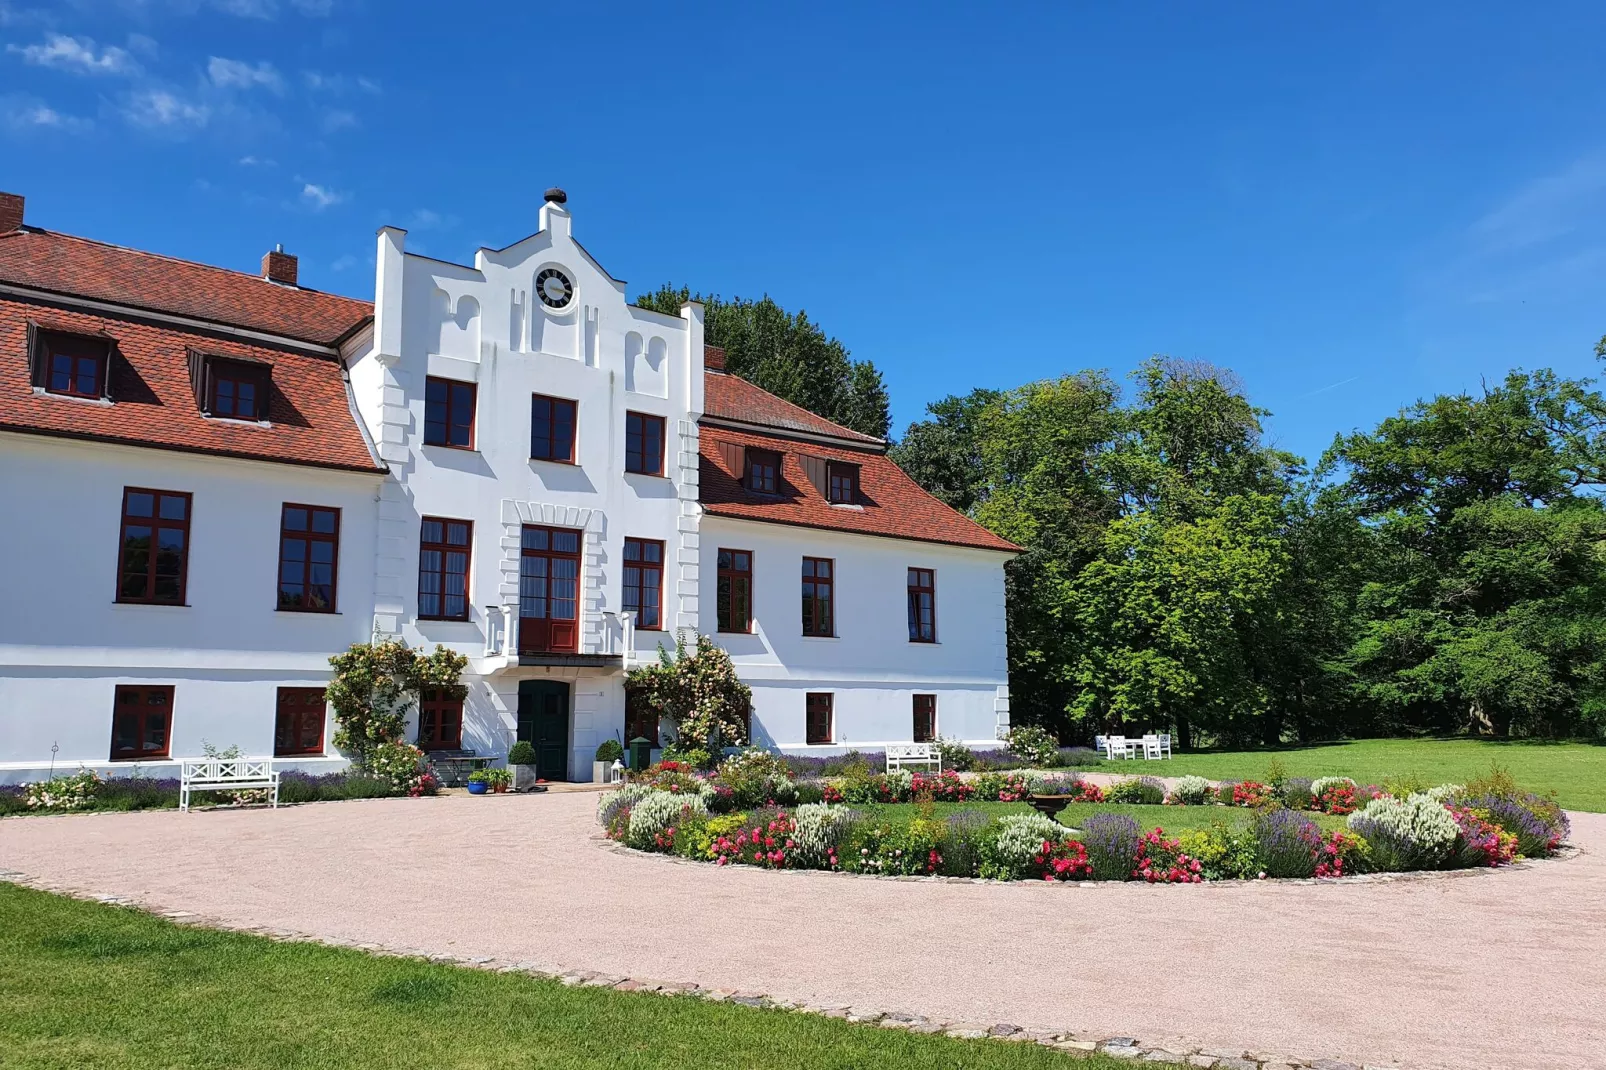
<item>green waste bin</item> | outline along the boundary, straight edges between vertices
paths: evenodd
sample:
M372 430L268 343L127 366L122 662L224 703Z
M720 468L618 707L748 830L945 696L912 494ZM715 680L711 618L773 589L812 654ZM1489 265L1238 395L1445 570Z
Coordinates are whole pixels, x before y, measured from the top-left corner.
M642 737L638 737L629 741L629 765L632 771L645 771L651 763L650 753L652 748L651 741Z

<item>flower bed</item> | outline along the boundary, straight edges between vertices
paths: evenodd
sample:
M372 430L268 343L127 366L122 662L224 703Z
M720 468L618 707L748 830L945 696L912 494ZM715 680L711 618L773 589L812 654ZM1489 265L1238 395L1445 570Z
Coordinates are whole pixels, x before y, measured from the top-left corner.
M1217 787L1184 781L1168 796L1160 783L1143 777L1104 791L1073 774L1048 777L1007 773L878 774L857 766L838 778L796 778L790 765L746 751L708 775L671 764L660 765L600 801L599 819L609 837L633 847L712 863L892 875L958 876L1008 880L1112 880L1181 884L1228 879L1305 878L1333 879L1357 873L1499 866L1556 852L1568 834L1565 815L1553 801L1523 791L1497 776L1469 787L1454 784L1398 796L1336 777L1327 782L1245 781ZM1247 807L1252 814L1168 835L1162 827L1144 831L1130 814L1115 808L1084 813L1108 797L1147 805ZM964 808L965 803L1012 803L1036 794L1069 795L1085 806L1080 831L1034 813L991 813ZM888 819L887 805L903 804L905 820Z

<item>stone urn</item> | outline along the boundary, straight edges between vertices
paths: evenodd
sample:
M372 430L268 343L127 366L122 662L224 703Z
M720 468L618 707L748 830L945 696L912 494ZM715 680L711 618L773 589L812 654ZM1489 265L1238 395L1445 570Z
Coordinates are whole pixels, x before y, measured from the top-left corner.
M1057 815L1075 800L1075 796L1064 794L1030 794L1026 801L1038 812L1051 819L1056 819Z

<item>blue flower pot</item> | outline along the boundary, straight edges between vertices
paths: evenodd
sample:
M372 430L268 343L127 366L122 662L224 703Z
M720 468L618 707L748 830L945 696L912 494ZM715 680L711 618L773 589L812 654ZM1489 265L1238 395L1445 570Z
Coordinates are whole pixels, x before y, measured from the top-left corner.
M484 782L471 781L467 783L467 788L470 794L481 795L488 793L489 785Z

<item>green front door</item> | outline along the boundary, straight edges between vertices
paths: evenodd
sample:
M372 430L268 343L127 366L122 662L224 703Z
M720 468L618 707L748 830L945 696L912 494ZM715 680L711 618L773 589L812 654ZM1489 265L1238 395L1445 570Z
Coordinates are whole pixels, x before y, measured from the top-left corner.
M545 679L520 681L518 711L518 739L530 742L536 751L538 776L549 781L566 781L569 746L569 684Z

